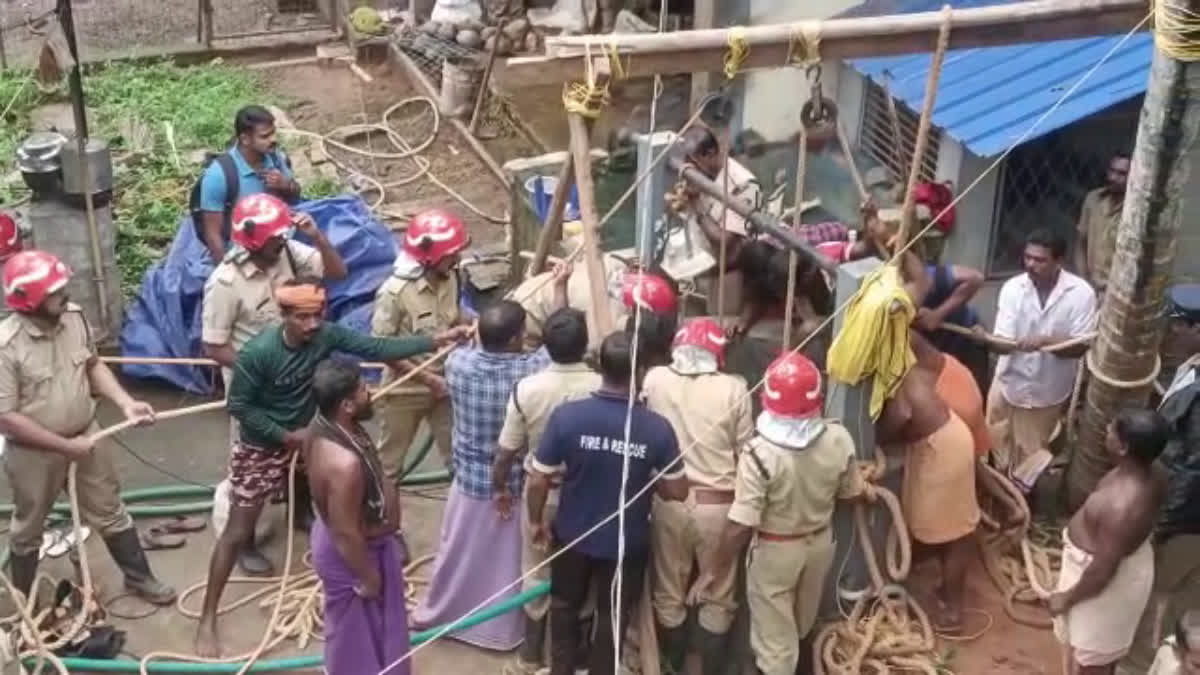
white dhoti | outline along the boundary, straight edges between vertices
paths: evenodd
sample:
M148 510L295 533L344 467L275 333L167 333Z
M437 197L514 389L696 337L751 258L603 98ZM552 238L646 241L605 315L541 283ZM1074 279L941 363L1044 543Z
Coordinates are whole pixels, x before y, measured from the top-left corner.
M1133 642L1139 619L1147 604L1153 587L1154 571L1154 554L1148 537L1135 551L1121 561L1114 575L1107 585L1098 595L1074 605L1065 615L1053 619L1056 638L1073 649L1075 662L1083 666L1099 666L1117 662L1128 652ZM1092 560L1093 555L1073 545L1064 529L1062 561L1057 590L1064 591L1074 586Z

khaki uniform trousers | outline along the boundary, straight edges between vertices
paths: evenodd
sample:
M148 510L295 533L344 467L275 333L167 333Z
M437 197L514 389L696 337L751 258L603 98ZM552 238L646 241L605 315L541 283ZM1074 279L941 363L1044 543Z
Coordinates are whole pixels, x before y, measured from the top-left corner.
M758 669L765 675L793 675L799 659L800 642L813 627L819 610L824 583L833 561L835 548L831 530L827 529L789 541L768 540L758 537L750 549L747 567L747 598L751 622L750 641Z
M11 521L10 546L15 555L35 554L41 547L45 521L58 497L66 492L69 461L60 454L21 447L10 442L3 458L4 469L13 494L14 510ZM105 537L131 528L133 524L120 497L120 485L112 460L111 444L101 442L86 459L79 460L77 471L77 491L82 520ZM95 433L100 428L94 424L85 433Z
M398 481L403 471L406 458L422 420L427 421L435 444L447 468L452 470L451 421L451 405L448 397L438 400L428 393L408 393L387 397L380 409L382 435L379 452L385 475L393 481Z
M685 502L666 501L655 497L653 505L651 547L654 578L652 596L655 618L664 628L674 628L683 624L687 615L686 596L694 562L711 556L717 547L731 504L697 504L693 490ZM700 598L699 623L707 631L714 634L725 634L732 624L737 606L735 596L738 569L731 564L726 573L714 581Z
M521 513L522 551L522 571L526 572L545 561L550 552L540 549L533 545L533 535L530 525L528 510L525 506L528 502L529 481L527 478L523 490L523 497L520 503L514 504L514 508L519 508ZM523 606L525 613L531 620L540 621L546 617L550 604L550 594L546 594L530 601ZM543 515L543 523L552 523L556 516L559 504L560 487L554 486L548 490ZM549 581L551 576L551 565L543 565L532 574L526 577L522 584L522 590L527 591L538 585Z

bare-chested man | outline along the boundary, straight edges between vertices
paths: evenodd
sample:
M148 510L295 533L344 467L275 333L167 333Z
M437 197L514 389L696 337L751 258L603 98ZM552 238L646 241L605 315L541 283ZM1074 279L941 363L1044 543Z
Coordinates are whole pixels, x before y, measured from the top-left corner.
M913 540L928 547L941 563L941 577L937 592L940 612L938 632L951 633L961 630L967 565L973 552L971 537L979 521L980 513L975 491L975 441L969 428L936 393L935 383L938 375L930 369L915 366L905 377L895 395L887 401L876 424L877 440L887 451L904 457L906 466L901 495L904 515Z
M1103 478L1071 520L1064 535L1062 565L1057 592L1050 597L1049 608L1055 619L1055 634L1071 651L1072 671L1077 675L1114 674L1117 661L1130 649L1140 617L1148 601L1153 586L1154 562L1150 536L1166 492L1166 475L1155 463L1169 439L1169 427L1159 413L1144 409L1123 410L1109 426L1105 445L1116 465Z

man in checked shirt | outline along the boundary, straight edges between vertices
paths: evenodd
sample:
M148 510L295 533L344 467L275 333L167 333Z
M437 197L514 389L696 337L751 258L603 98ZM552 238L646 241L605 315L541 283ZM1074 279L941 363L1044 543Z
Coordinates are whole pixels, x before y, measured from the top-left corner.
M487 306L480 315L478 325L479 345L453 351L446 361L445 372L453 411L452 450L454 477L445 509L434 571L427 599L416 611L414 625L423 627L454 621L470 611L521 576L522 539L518 520L504 517L492 506L494 495L492 479L493 456L504 420L509 398L517 381L544 368L551 362L544 349L523 354L525 311L518 303L504 299ZM524 635L521 616L512 612L477 626L450 633L450 637L487 649L511 651L521 643ZM509 469L507 494L520 494L523 472L518 465ZM514 587L504 599L517 595L521 589Z

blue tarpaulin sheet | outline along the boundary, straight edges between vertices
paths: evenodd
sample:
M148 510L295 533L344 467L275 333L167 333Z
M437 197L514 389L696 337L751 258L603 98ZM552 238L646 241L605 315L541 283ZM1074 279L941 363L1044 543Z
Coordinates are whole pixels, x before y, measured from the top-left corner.
M196 236L190 217L185 215L167 255L145 273L140 291L127 309L120 340L122 355L129 357L202 357L201 330L201 310L204 285L214 266L204 246ZM310 214L344 260L349 271L347 278L327 284L329 318L361 331L368 331L371 307L376 290L392 272L396 249L391 232L373 217L359 197L342 196L305 202L295 206L297 210ZM133 377L159 379L190 392L201 394L211 393L213 368L170 365L126 365L122 372ZM304 241L302 234L296 240Z

